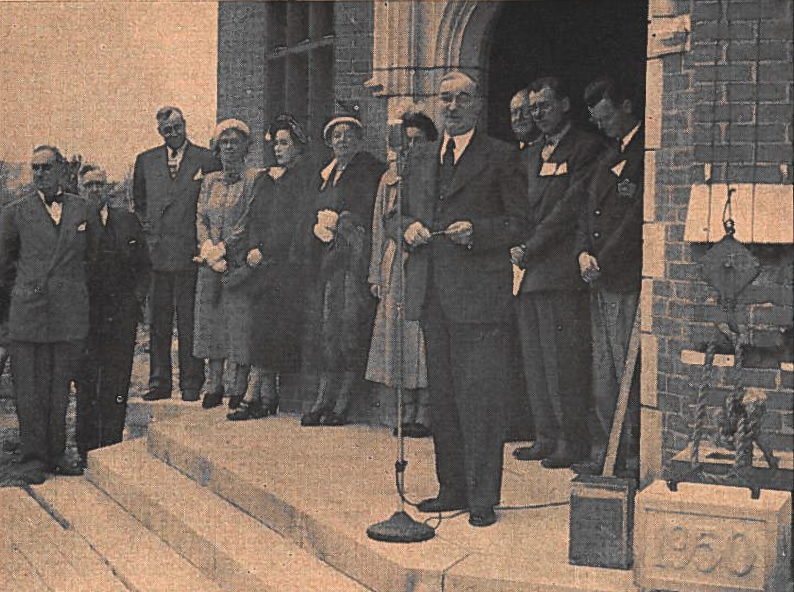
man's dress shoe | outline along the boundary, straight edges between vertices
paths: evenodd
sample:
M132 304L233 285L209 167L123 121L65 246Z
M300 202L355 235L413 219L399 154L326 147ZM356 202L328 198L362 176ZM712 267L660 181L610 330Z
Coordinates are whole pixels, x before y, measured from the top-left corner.
M498 520L492 507L489 508L479 508L471 510L468 521L471 526L480 527L486 527L493 524Z
M572 465L582 460L585 456L580 446L577 446L563 441L558 446L554 453L548 456L541 461L541 466L545 468L551 469L568 468Z
M417 504L417 508L420 512L427 513L434 513L450 511L457 511L467 509L467 503L459 498L443 495L439 495L438 497L425 499Z
M577 462L571 465L571 469L576 473L580 475L602 475L603 463L593 460L589 460L581 462Z
M202 408L207 409L213 408L221 405L223 401L223 392L205 392L202 402Z
M526 461L532 461L541 460L549 456L554 452L555 446L553 443L538 442L529 447L521 447L517 448L513 451L513 455L517 460Z
M182 390L182 395L181 397L183 401L192 402L199 400L199 394L198 390L188 389Z
M322 419L324 412L321 410L317 411L310 411L303 414L301 418L301 426L307 427L311 427L318 426L322 425Z
M171 399L171 392L160 389L152 389L141 397L146 401L153 401L167 399Z
M52 473L57 475L70 476L79 476L84 474L84 468L80 461L74 461L67 458L63 458L52 467Z

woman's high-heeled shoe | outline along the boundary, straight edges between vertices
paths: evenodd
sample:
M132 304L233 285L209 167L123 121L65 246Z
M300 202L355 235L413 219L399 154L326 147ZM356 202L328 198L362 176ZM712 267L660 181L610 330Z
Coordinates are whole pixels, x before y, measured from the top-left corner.
M257 401L248 402L244 400L241 400L237 409L227 415L227 419L233 421L244 421L250 419L257 419L264 416L264 411L262 407L261 402Z

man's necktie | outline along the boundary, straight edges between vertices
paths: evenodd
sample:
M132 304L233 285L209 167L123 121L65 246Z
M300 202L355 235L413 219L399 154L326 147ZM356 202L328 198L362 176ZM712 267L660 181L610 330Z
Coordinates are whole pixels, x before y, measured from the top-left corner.
M446 148L443 154L442 160L442 164L440 172L441 190L439 197L443 200L445 196L445 191L452 179L454 174L455 159L454 155L455 145L454 137L449 137Z
M176 160L178 151L179 150L171 148L171 157L168 163L169 172L172 179L175 179L178 171L178 165Z
M541 156L544 162L549 160L555 149L555 145L551 138L546 137L541 153Z

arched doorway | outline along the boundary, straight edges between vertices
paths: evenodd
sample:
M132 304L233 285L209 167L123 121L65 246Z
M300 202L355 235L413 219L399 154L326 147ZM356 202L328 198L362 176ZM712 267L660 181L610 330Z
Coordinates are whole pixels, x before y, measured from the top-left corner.
M644 0L537 0L526 2L504 2L490 29L488 43L482 46L489 54L482 60L487 66L486 88L488 96L487 123L490 134L508 140L512 139L509 123L508 104L513 94L538 76L555 75L564 78L571 86L572 111L578 119L587 120L582 96L585 85L596 76L606 74L621 77L636 90L639 99L644 97L648 3Z

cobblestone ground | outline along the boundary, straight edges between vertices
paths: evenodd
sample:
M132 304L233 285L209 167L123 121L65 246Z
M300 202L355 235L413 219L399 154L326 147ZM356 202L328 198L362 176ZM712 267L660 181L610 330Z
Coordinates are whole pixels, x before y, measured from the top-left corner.
M0 487L22 485L21 481L16 476L15 468L18 458L15 448L18 441L18 424L14 404L9 369L7 366L0 378ZM134 360L130 393L130 397L139 397L144 393L148 382L148 331L144 328L139 329ZM75 397L73 391L67 413L67 447L72 455L76 456L75 439Z

